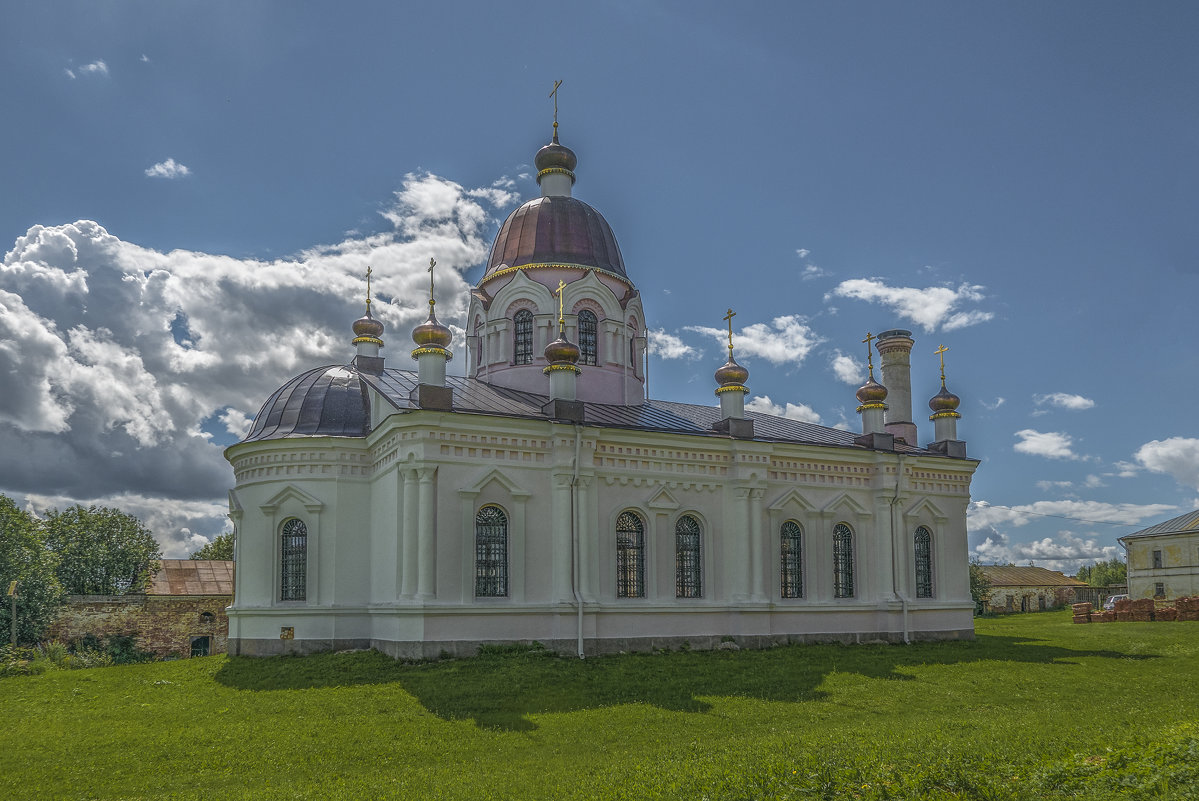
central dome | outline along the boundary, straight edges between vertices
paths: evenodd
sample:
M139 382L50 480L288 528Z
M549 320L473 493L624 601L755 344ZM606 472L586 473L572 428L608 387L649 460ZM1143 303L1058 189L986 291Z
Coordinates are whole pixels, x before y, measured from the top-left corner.
M502 225L493 246L483 281L504 268L517 268L533 264L575 265L599 268L627 279L624 263L612 229L600 213L587 204L571 197L545 196L530 200L514 211Z

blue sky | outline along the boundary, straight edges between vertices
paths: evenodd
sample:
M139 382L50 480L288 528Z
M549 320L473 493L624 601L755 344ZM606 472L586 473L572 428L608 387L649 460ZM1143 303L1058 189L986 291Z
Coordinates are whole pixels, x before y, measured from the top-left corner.
M731 306L754 407L853 428L866 331L912 330L915 409L939 389L936 347L944 343L949 388L963 398L959 432L981 464L974 482L970 545L983 560L1066 568L1119 554L1116 537L1199 506L1199 437L1188 402L1197 364L1189 304L1199 280L1196 214L1199 8L1191 3L692 3L438 3L8 2L0 10L0 99L9 113L0 130L0 351L0 490L37 509L76 501L118 504L147 518L171 555L181 555L224 528L223 500L233 477L220 455L274 387L305 367L349 360L349 323L361 313L362 271L374 264L393 365L407 366L408 331L421 318L423 265L434 255L442 266L439 306L454 324L502 218L536 191L530 160L550 134L552 81L561 78L560 138L579 155L575 192L611 222L656 336L650 390L656 398L714 404L712 373L724 357L713 331ZM933 427L918 413L923 443Z

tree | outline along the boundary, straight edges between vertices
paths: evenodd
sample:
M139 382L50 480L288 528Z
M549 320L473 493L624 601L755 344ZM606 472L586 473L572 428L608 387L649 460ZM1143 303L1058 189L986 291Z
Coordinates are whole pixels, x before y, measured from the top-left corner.
M31 644L38 642L61 608L64 594L55 572L56 556L45 548L41 528L32 516L18 508L11 498L0 493L0 597L0 643L8 643L11 631L13 601L6 594L12 581L18 581L16 607L18 643Z
M1123 585L1127 583L1127 564L1118 558L1112 558L1111 560L1098 562L1094 565L1082 566L1075 577L1093 587L1104 587L1116 585Z
M57 574L63 589L70 594L116 595L143 590L161 555L160 549L151 532L137 518L113 508L75 505L61 512L52 509L43 522L47 547L58 557Z
M979 560L977 558L970 560L969 567L969 582L971 595L976 605L985 602L990 596L990 592L991 584L990 580L986 575Z
M193 560L234 560L234 536L232 532L222 533L188 557Z

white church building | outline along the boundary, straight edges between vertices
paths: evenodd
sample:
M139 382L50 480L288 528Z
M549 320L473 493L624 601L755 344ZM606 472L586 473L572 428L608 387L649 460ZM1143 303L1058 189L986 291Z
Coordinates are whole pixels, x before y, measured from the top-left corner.
M862 434L744 410L749 372L733 359L731 324L728 362L716 371L712 406L646 398L646 316L608 222L594 208L572 197L576 155L553 140L535 155L541 196L522 204L501 226L484 274L472 291L466 323L466 376L446 376L452 334L433 314L412 332L415 350L384 360L383 326L369 312L353 324L355 355L349 364L317 367L292 378L266 401L246 438L225 451L236 475L229 508L236 530L235 594L229 615L229 653L255 655L370 647L403 659L471 654L483 643L537 643L578 656L653 648L761 647L790 642L954 639L973 637L965 515L975 468L956 432L958 399L943 386L930 402L936 432L931 444L918 445L910 382L911 332L891 329L876 338L883 384L870 379L859 391Z

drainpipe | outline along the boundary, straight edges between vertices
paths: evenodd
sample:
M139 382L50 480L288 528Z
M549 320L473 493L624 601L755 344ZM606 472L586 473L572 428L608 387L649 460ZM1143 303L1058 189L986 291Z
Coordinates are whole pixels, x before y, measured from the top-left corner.
M899 585L897 555L897 523L896 519L902 470L903 454L896 452L896 462L897 470L893 497L890 502L890 524L892 541L891 558L892 563L893 595L901 601L902 609L903 633L903 640L905 644L910 644L909 610L909 602L905 595L899 592Z
M584 617L583 600L579 591L580 577L580 548L578 518L579 514L578 503L578 486L580 469L581 429L579 423L573 423L575 438L575 446L571 484L571 530L572 552L572 590L577 609L577 656L584 660Z

